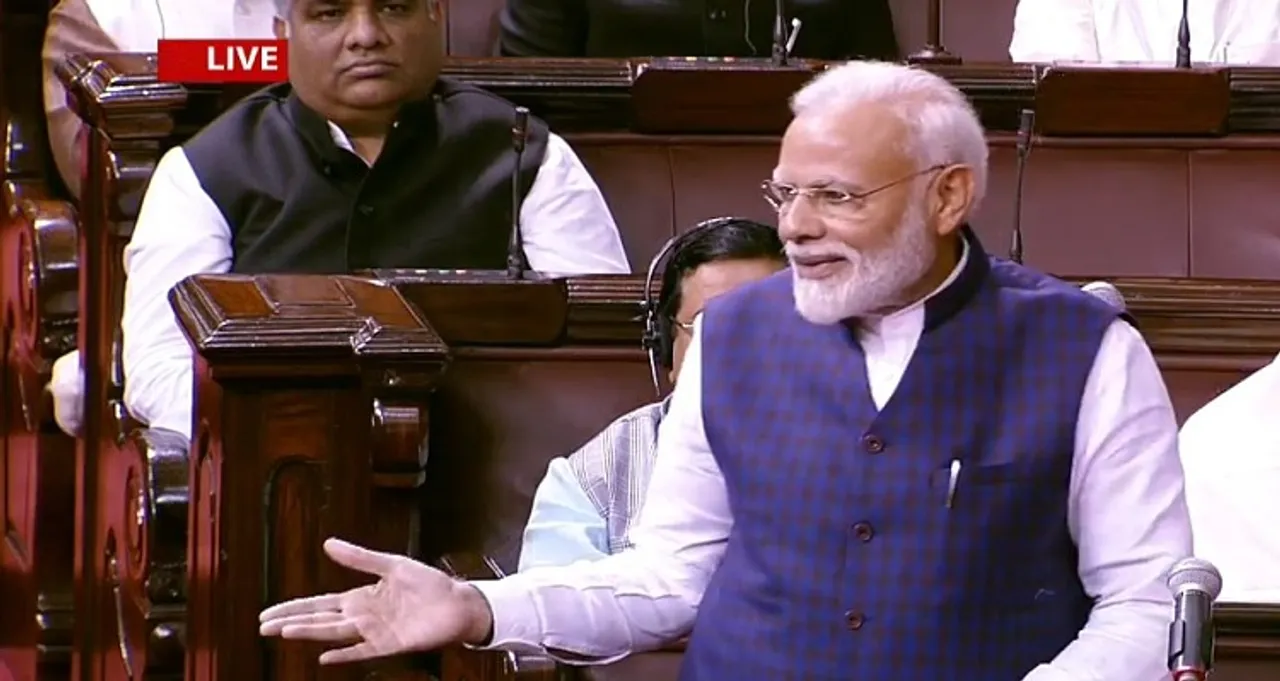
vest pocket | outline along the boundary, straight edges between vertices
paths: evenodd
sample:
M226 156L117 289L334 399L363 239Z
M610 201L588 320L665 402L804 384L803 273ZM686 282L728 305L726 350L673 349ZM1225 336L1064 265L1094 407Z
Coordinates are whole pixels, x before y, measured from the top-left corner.
M1057 557L1042 555L1046 528L1054 524L1049 519L1055 515L1051 493L1047 495L1042 471L1022 461L995 464L960 466L949 465L932 472L930 488L938 510L937 535L929 541L937 552L937 579L940 586L937 605L963 611L996 607L1002 611L1037 607L1067 594L1045 577L1053 572L1043 562Z
M962 503L968 506L981 502L985 488L996 485L1023 483L1031 485L1036 477L1036 468L1020 461L978 465L971 464L967 465L961 461L958 465L954 462L934 470L931 476L931 488L943 507L952 510L960 508Z

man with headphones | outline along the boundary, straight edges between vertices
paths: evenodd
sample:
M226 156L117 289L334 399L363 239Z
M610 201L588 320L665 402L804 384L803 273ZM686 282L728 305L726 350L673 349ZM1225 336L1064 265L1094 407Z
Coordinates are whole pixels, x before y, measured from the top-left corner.
M553 460L536 492L530 519L524 532L519 569L597 559L630 547L629 531L647 488L656 452L658 427L670 401L665 399L624 414L572 455ZM719 218L706 221L667 242L651 263L646 282L644 345L649 354L655 390L662 393L658 370L663 368L674 385L689 341L693 320L709 300L750 282L764 279L787 266L775 228L743 218ZM661 275L661 288L656 301L651 297L656 276Z

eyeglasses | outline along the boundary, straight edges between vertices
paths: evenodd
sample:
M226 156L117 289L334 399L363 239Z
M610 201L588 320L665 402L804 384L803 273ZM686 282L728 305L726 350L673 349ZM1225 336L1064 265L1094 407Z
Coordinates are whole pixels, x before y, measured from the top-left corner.
M692 315L692 319L689 321L683 321L678 319L673 315L669 317L670 323L680 330L692 335L695 327L695 323L704 311L700 309Z
M765 200L779 213L794 203L797 197L807 197L820 209L848 208L856 211L862 209L870 197L921 176L948 168L950 164L941 164L925 169L863 192L855 192L829 187L797 187L793 185L766 180L761 185Z

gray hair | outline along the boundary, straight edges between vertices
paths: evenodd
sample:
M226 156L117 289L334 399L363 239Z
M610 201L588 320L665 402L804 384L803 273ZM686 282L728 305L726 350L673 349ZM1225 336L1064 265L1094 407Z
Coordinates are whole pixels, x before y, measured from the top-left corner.
M965 95L945 79L922 69L887 62L853 61L831 68L812 80L794 95L791 101L792 111L798 116L805 113L833 112L865 102L885 104L906 124L910 135L908 151L914 155L921 169L942 165L961 164L970 168L974 178L974 195L970 213L975 212L985 193L988 176L988 148L984 130L976 112Z

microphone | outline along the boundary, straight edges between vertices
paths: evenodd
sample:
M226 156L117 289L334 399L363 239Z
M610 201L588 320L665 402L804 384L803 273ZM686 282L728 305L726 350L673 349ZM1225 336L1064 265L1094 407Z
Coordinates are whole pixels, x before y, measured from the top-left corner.
M1082 285L1081 290L1109 304L1120 311L1127 311L1127 306L1126 301L1123 295L1115 286L1108 282L1102 281L1095 281Z
M1111 283L1103 281L1093 281L1080 286L1082 291L1101 300L1117 310L1120 317L1136 329L1140 330L1137 320L1127 310L1127 302L1120 290Z
M1192 557L1183 559L1174 565L1167 579L1168 587L1173 594L1175 603L1174 616L1169 628L1168 667L1173 681L1204 681L1213 664L1215 637L1211 606L1222 590L1222 578L1217 568L1207 561Z
M1176 53L1176 60L1175 67L1181 69L1191 69L1190 31L1189 24L1189 0L1182 0L1181 15L1178 31Z
M528 127L529 109L518 105L515 109L515 114L512 130L512 143L515 161L511 184L511 227L507 255L507 274L509 279L522 280L526 269L520 228L519 211L521 202L522 170L523 155L528 139L529 131Z
M1023 238L1021 226L1022 208L1022 198L1026 163L1031 150L1033 140L1035 117L1035 112L1031 109L1021 110L1019 128L1017 133L1014 205L1012 240L1008 259L1018 264L1023 264Z
M785 66L788 62L789 52L787 48L788 36L785 13L784 0L775 0L775 12L772 47L772 61L774 66Z

